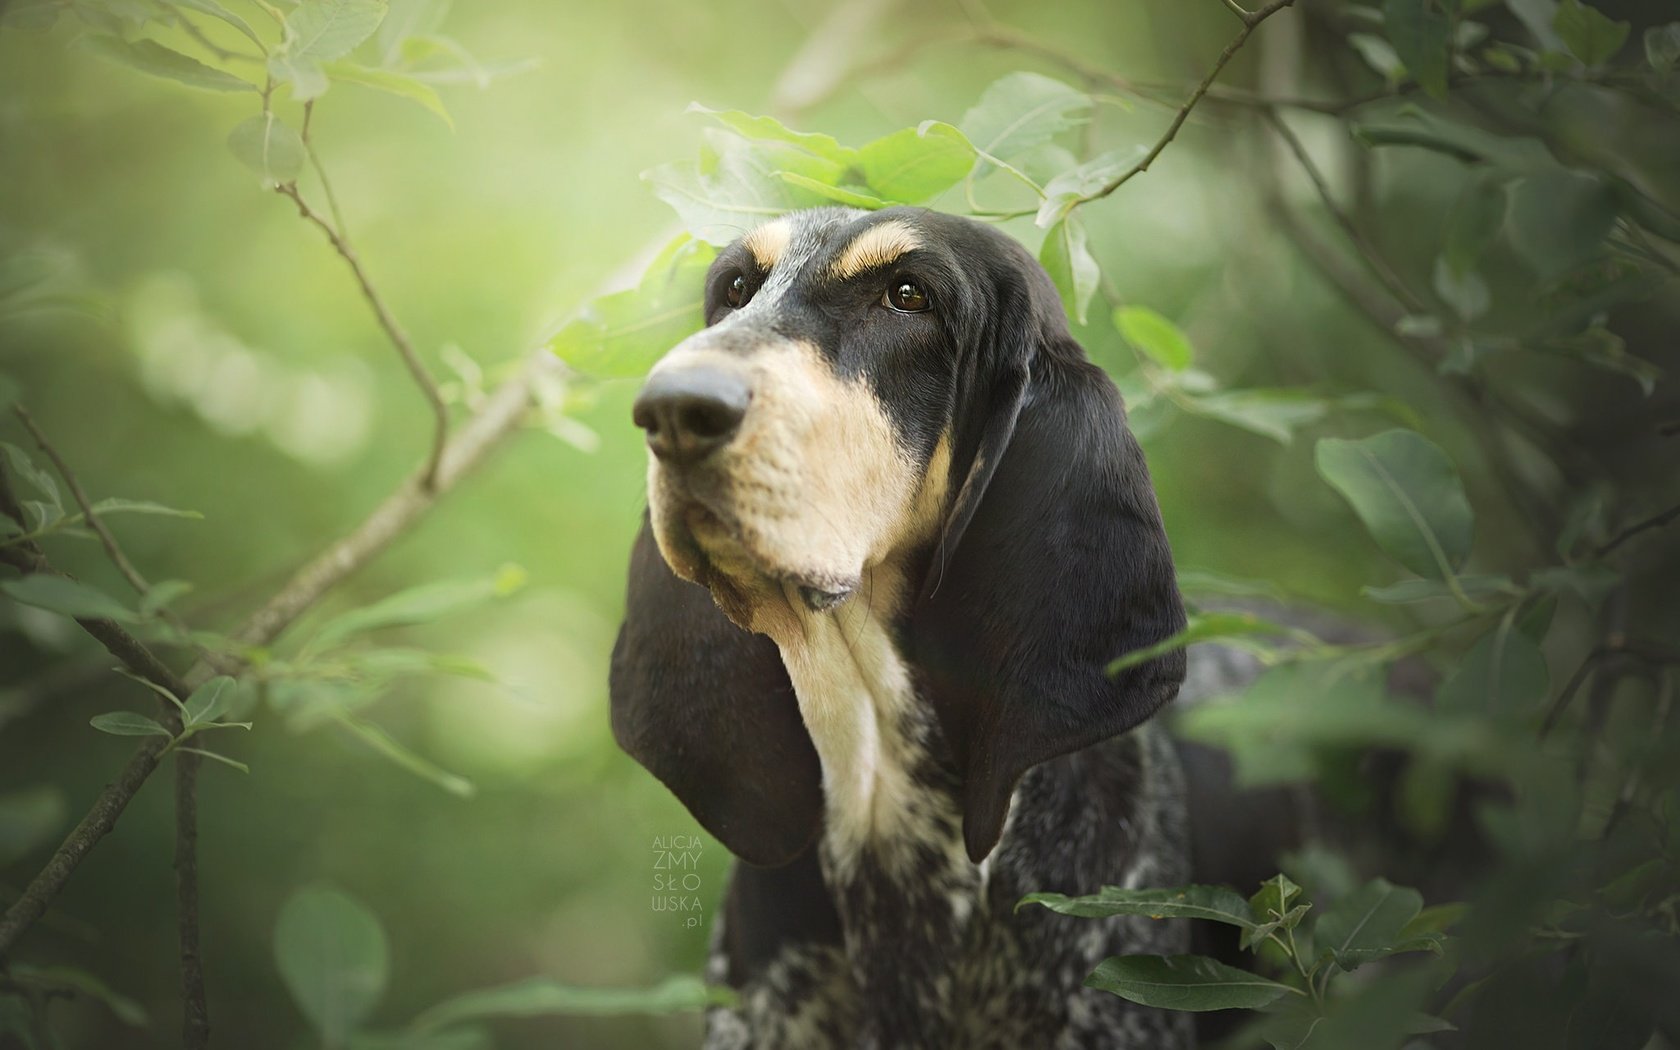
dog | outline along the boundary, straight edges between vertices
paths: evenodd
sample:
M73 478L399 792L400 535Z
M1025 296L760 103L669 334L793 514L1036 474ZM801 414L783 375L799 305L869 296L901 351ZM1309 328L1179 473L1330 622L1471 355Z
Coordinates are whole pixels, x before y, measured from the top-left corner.
M1110 673L1113 661L1180 632L1186 618L1148 469L1114 384L1071 336L1054 282L1024 247L991 226L924 209L821 209L792 213L756 227L719 253L705 280L703 329L668 352L651 371L632 409L649 447L648 512L632 550L625 615L611 660L611 721L619 745L663 782L738 859L713 927L708 978L738 991L735 1003L707 1010L707 1048L1193 1047L1189 1015L1141 1007L1082 983L1102 959L1118 954L1186 952L1188 933L1179 922L1144 918L1078 919L1016 904L1028 892L1177 885L1188 881L1190 848L1182 770L1170 741L1148 722L1186 678L1186 654L1174 648Z

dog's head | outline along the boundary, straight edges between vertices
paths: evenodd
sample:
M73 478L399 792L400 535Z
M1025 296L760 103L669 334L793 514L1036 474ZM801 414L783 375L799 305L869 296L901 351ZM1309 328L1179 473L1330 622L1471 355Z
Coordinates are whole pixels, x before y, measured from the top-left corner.
M1069 336L1058 295L1044 270L1015 241L976 221L899 207L874 213L828 208L788 215L754 229L720 254L706 278L705 327L656 364L633 409L650 445L649 520L634 558L626 622L613 660L614 727L623 746L667 783L709 829L746 860L776 864L800 852L821 822L820 771L775 646L798 637L801 613L817 614L854 598L862 580L888 578L887 608L922 692L932 700L965 782L965 837L976 861L996 844L1014 785L1030 766L1132 728L1172 695L1184 671L1180 652L1107 676L1110 661L1179 630L1184 619L1148 474L1112 385Z

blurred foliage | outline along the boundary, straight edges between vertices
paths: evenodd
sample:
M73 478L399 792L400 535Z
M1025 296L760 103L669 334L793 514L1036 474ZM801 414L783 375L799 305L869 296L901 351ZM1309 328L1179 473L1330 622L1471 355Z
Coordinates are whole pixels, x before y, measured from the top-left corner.
M106 733L157 733L250 772L207 768L201 790L205 946L215 1031L246 1046L687 1045L709 991L695 980L705 924L665 909L654 859L696 827L676 803L613 748L604 717L606 661L640 496L643 456L626 411L634 377L699 321L698 282L715 246L791 207L920 203L997 222L1040 252L1084 344L1121 385L1151 460L1194 617L1177 645L1216 640L1252 652L1267 670L1246 693L1181 712L1181 731L1229 749L1244 784L1311 784L1366 835L1309 844L1251 898L1218 886L1035 899L1069 914L1182 914L1238 927L1260 973L1193 958L1109 960L1092 984L1145 1002L1170 985L1178 1008L1267 1007L1250 1036L1278 1046L1627 1046L1680 1038L1680 726L1671 719L1677 610L1674 342L1680 213L1680 26L1662 3L1507 0L1304 1L1263 24L1203 98L1191 94L1242 24L1221 4L908 6L460 6L433 0L11 0L0 14L0 403L23 398L52 437L156 583L132 599L28 437L8 430L5 465L25 504L0 544L39 539L80 584L29 576L0 581L0 891L15 895L120 760ZM155 786L141 796L8 966L0 1029L33 1046L44 1013L60 1046L170 1045L175 1005L167 801ZM296 189L354 243L458 415L480 404L531 345L548 344L571 368L538 388L533 430L274 646L242 647L223 633L325 540L350 528L422 453L428 415L343 264L272 190ZM183 697L141 691L63 617L90 613L121 621L171 654L237 657L246 669ZM1334 609L1337 626L1309 631L1230 604L1278 599ZM711 908L727 858L705 839L696 875ZM181 711L180 734L135 709L159 701ZM1155 148L1193 97L1182 136Z

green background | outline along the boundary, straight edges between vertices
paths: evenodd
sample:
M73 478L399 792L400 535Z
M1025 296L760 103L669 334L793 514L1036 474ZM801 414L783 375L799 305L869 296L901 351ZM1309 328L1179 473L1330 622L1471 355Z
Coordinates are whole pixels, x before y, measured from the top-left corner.
M634 380L579 384L558 427L531 426L323 606L324 616L425 581L487 575L516 562L529 580L514 596L392 639L483 661L503 683L405 678L367 713L410 748L477 785L466 800L408 774L331 728L293 734L259 712L255 732L216 741L252 773L208 766L201 783L203 914L213 1025L223 1046L308 1046L308 1030L274 967L270 939L280 905L298 887L328 881L369 905L389 933L392 978L373 1020L391 1028L453 993L542 973L576 984L638 986L699 967L705 933L650 907L655 837L699 832L679 803L616 749L607 726L606 662L621 607L625 557L643 502L645 451L628 410ZM326 241L227 152L227 132L255 111L255 96L198 92L108 63L79 46L69 18L50 34L0 30L0 253L44 255L100 303L88 311L29 311L0 323L0 364L92 493L153 499L204 513L203 521L121 518L118 534L146 575L195 585L179 608L196 626L230 627L324 543L358 522L417 462L428 433L424 405ZM840 59L844 35L826 4L617 2L457 4L442 28L487 66L520 67L486 87L440 86L455 128L405 101L339 83L317 104L314 133L362 259L430 364L469 358L494 381L593 294L624 283L678 225L637 173L694 154L703 124L688 102L764 113L778 107L777 79L816 32L818 57ZM1379 391L1405 402L1460 466L1477 509L1476 566L1495 572L1523 563L1522 519L1483 468L1481 448L1432 371L1380 347L1384 339L1308 268L1269 222L1241 113L1204 106L1151 170L1082 212L1113 294L1175 318L1198 347L1198 365L1229 386L1308 385ZM1409 620L1359 602L1359 588L1395 577L1346 504L1316 477L1310 440L1279 444L1205 419L1139 420L1179 565L1265 580L1351 616ZM154 1023L141 1034L115 1027L97 1007L56 1006L64 1046L169 1045L177 1015L169 789L150 784L25 944L31 961L76 963L147 1006ZM64 829L127 755L125 744L88 729L90 715L147 702L69 622L10 603L0 606L0 790L45 783L62 793ZM945 37L974 17L954 3L854 7L871 21L849 58L873 59L922 38L916 57L867 71L788 123L858 143L928 118L956 121L995 78L1020 68L1067 74L1031 55ZM1219 3L1076 3L991 2L991 16L1131 78L1189 84L1200 78L1236 27ZM1511 366L1567 407L1570 440L1605 463L1604 482L1651 506L1671 483L1672 449L1644 439L1652 418L1673 417L1673 396L1567 360L1531 357ZM1426 274L1459 183L1454 162L1418 152L1384 165L1375 233L1408 271ZM501 1046L677 1046L694 1042L697 1018L540 1019L497 1023ZM1107 144L1154 141L1171 111L1136 99L1100 103L1096 134ZM1632 350L1671 358L1676 319L1672 293L1616 315ZM123 594L96 544L59 538L48 551L63 569ZM1502 316L1532 310L1519 261L1501 257L1488 274ZM1132 356L1099 308L1079 335L1096 360L1124 372ZM1304 89L1381 85L1367 69L1341 61L1311 68ZM1257 41L1225 73L1227 83L1252 83L1264 62L1308 63ZM708 838L701 867L708 904L722 888L727 855ZM1369 415L1333 415L1314 435L1354 437L1379 428ZM1661 625L1672 594L1634 596L1635 621ZM0 872L11 893L40 865L39 849ZM1036 250L1040 233L1027 218L1008 225ZM1310 145L1338 151L1326 130L1308 124ZM1673 557L1661 554L1646 569L1672 580ZM27 443L10 420L0 438Z

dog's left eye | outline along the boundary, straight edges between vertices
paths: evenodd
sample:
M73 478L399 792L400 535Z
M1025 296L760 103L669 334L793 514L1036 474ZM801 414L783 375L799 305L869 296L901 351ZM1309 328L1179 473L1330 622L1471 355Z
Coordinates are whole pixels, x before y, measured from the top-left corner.
M899 279L890 284L883 298L883 304L898 311L911 313L926 311L931 305L928 297L919 284L909 279Z
M745 275L737 273L727 286L725 293L725 300L731 308L739 308L747 297L747 281Z

